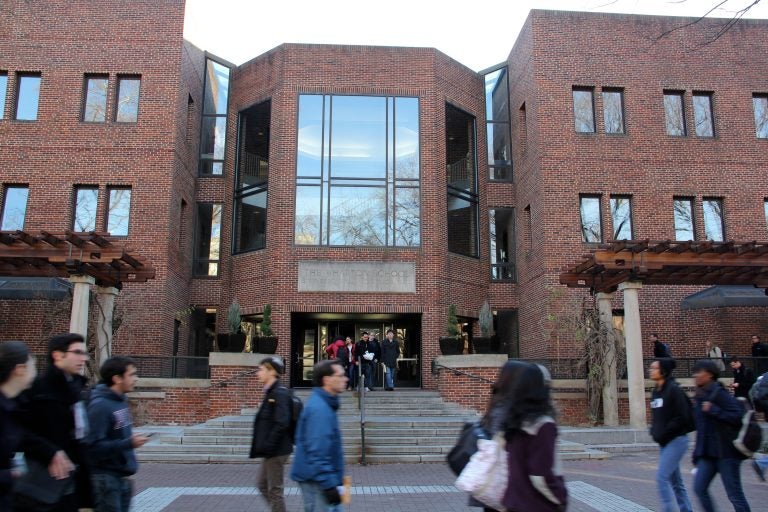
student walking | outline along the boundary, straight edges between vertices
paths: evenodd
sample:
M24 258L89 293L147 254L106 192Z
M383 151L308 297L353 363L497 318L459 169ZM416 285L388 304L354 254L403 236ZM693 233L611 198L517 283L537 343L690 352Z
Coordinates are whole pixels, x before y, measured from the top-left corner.
M35 359L30 355L28 347L22 341L8 341L0 344L0 512L12 512L12 491L14 479L19 476L13 465L13 458L22 440L23 432L15 419L16 403L14 399L23 391L31 385L36 375Z
M132 433L132 418L126 394L133 391L138 380L137 369L133 360L126 357L111 357L102 364L100 371L101 381L92 392L88 407L88 416L90 431L88 438L88 459L90 464L93 489L95 512L129 512L133 490L131 476L137 472L138 466L134 450L149 441L148 436Z
M264 388L264 398L254 420L253 434L250 454L251 458L264 457L257 478L257 485L261 494L267 502L273 512L286 512L284 498L284 466L293 450L291 437L292 401L289 390L280 383L279 377L284 374L284 364L278 359L271 356L260 361L257 373L257 379Z
M381 344L381 355L382 361L385 367L385 389L388 391L393 391L395 387L397 367L397 360L400 355L400 350L398 342L394 337L394 332L392 329L388 329L386 333L386 337Z
M696 387L694 414L696 429L696 444L693 455L693 460L696 470L694 481L694 490L705 512L714 512L715 508L709 493L709 484L719 472L729 500L732 504L735 512L751 512L742 488L740 468L742 461L731 442L722 433L723 428L740 426L744 408L717 380L719 376L719 370L713 361L706 359L697 361L693 368L693 376Z
M689 447L687 433L695 429L691 402L672 376L672 372L676 366L675 360L668 358L657 358L649 365L649 377L655 384L651 398L651 408L652 420L650 434L660 447L659 463L656 475L657 488L661 504L660 512L692 512L692 506L680 470L680 461Z
M337 414L340 403L338 395L345 390L347 382L343 367L335 360L324 360L315 365L313 380L314 388L299 418L295 434L296 451L291 472L291 478L298 483L302 494L305 512L341 512L341 493L344 470L344 458L341 435Z

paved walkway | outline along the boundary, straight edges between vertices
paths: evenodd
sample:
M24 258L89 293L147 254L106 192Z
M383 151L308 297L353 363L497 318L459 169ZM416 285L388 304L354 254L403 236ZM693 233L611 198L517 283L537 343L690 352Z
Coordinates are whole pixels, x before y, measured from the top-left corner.
M256 463L240 465L207 465L143 464L137 477L133 512L267 512L268 508L252 486L257 467ZM466 506L467 496L452 486L454 478L445 464L391 464L366 466L348 465L347 469L353 480L353 500L347 511L427 512L480 511ZM654 475L657 461L657 453L637 453L616 456L608 460L565 461L564 466L571 498L570 512L596 511L605 512L649 512L657 509ZM742 466L742 476L746 494L754 511L764 510L768 499L768 485L758 481L751 468L745 462ZM294 483L286 478L286 504L290 511L301 511L301 497ZM721 510L732 510L718 478L711 488ZM684 468L686 483L692 496L691 465L686 462ZM694 509L699 509L694 496Z

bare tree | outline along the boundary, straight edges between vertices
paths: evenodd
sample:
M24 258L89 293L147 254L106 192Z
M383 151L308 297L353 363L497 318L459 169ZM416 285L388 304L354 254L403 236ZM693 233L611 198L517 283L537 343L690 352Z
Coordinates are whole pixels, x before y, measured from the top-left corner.
M740 20L752 9L759 4L763 0L738 0L740 6L732 9L733 15L722 23L714 34L705 41L701 46L705 46L712 43L717 40L730 30ZM694 20L666 31L658 36L657 40L662 39L677 31L694 25L700 22L708 16L719 9L724 9L728 4L733 5L733 0L720 0L705 13ZM679 0L671 3L683 3L687 0Z

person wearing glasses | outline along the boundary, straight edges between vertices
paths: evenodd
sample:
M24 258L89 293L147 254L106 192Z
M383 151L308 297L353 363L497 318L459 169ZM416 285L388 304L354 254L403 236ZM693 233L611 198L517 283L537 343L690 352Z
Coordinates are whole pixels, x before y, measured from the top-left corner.
M87 394L87 380L83 375L89 357L83 336L76 333L66 333L53 336L48 343L48 355L49 365L46 371L37 377L31 388L22 394L19 400L21 421L25 431L23 447L27 459L34 459L47 467L50 475L57 480L70 479L71 485L66 486L62 497L54 510L58 512L75 512L80 508L89 508L93 506L92 491L86 456L87 452L86 439L88 432L88 424L85 398ZM35 504L22 505L17 503L15 510L40 510Z

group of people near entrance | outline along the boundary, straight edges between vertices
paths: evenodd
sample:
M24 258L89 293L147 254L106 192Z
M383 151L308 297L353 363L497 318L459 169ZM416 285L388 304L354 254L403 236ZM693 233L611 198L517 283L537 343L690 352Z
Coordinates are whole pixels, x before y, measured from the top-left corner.
M708 512L716 510L709 489L712 480L719 473L728 498L736 512L747 512L751 510L742 488L740 468L745 456L735 448L725 430L739 428L746 410L750 407L748 393L755 380L751 369L745 367L737 357L729 358L734 375L733 394L718 381L721 369L716 359L709 358L696 361L692 370L695 389L693 404L671 375L677 364L671 357L656 357L649 366L649 378L655 383L651 398L652 422L650 432L652 437L660 446L660 455L656 478L662 512L674 511L689 512L693 510L680 469L680 461L688 449L688 433L695 431L695 445L693 451L693 483L694 491L703 509ZM768 459L758 459L750 461L761 480L765 481L764 469L768 464Z
M82 508L91 508L97 512L129 512L132 493L131 477L138 470L134 449L144 445L150 438L132 432L132 421L126 394L134 389L138 379L136 364L127 357L112 357L103 362L100 369L100 383L90 390L83 369L89 357L83 337L73 332L53 336L48 342L48 365L44 372L38 376L35 361L26 345L20 341L8 341L0 344L0 487L0 512L49 510L59 512L75 512Z
M400 346L392 329L388 329L384 340L380 343L374 336L367 332L362 332L362 337L356 344L350 336L339 336L331 343L326 346L325 353L329 360L336 360L340 362L348 379L347 389L357 389L359 380L363 379L360 385L367 391L375 390L375 384L378 380L379 371L383 371L384 381L384 389L388 391L394 391L396 383L397 361L401 354Z

